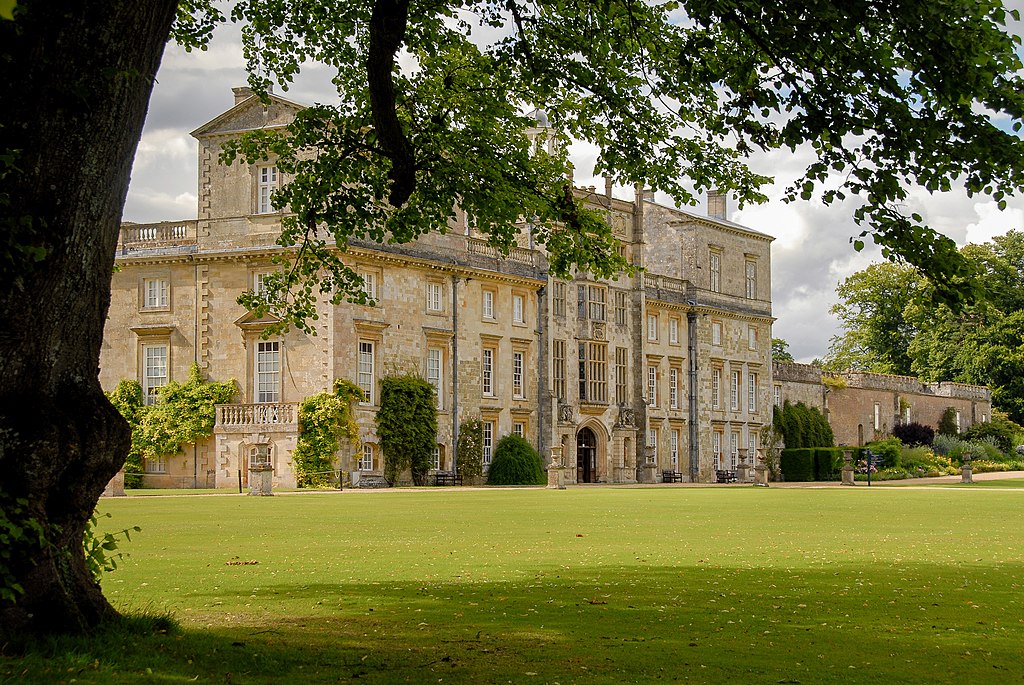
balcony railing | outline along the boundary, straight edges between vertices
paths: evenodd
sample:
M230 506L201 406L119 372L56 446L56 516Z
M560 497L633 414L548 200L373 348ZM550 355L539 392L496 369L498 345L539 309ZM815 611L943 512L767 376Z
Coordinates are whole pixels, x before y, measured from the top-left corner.
M467 238L467 251L472 254L477 254L498 259L506 259L515 262L533 266L535 262L534 256L534 252L528 249L516 247L512 249L507 257L502 256L499 249L484 240L473 238Z
M250 426L296 424L298 403L260 403L258 404L233 404L217 405L217 426Z
M125 249L140 249L182 245L195 243L197 234L197 221L190 221L165 222L150 224L124 224L121 229L121 247Z

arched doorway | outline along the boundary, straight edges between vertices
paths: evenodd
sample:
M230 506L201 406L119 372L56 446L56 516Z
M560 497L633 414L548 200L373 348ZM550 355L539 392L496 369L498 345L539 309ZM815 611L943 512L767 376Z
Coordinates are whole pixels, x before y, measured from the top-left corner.
M584 483L596 482L596 471L597 437L590 428L584 427L577 434L577 482Z

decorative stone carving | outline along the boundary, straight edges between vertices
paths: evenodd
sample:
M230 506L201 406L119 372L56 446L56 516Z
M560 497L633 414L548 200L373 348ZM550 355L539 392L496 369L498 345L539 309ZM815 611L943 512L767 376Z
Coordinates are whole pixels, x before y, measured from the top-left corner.
M750 466L747 464L748 448L738 448L738 462L736 477L737 475L737 482L745 483L750 481Z
M593 338L597 340L606 340L606 335L605 324L601 323L593 323Z
M973 469L970 452L963 455L962 476L962 483L967 484L973 484Z
M619 412L616 423L616 427L635 428L635 414L634 409L625 405L619 405Z
M852 450L848 449L844 449L843 452L844 465L842 471L842 486L855 486L854 471L854 467L852 461Z
M574 423L574 411L572 405L566 404L559 404L558 411L559 421L563 423Z

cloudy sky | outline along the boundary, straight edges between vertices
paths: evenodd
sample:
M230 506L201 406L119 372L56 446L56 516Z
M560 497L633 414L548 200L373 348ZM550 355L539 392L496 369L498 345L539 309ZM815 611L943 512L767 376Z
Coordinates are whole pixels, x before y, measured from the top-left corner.
M810 158L810 154L786 151L757 156L750 164L758 171L777 177L777 184L766 190L771 200L763 205L742 208L730 207L730 219L775 237L772 256L773 284L774 336L786 339L794 356L802 362L825 355L831 337L837 333L837 322L829 313L836 285L849 275L882 258L871 242L860 254L853 251L850 239L861 232L851 219L856 205L850 201L828 207L816 202L781 202L785 181L798 175ZM188 53L169 44L153 93L145 129L138 148L124 218L138 223L195 218L197 209L197 147L189 132L229 108L233 101L231 87L245 84L246 77L237 30L230 26L219 31L208 51ZM908 202L908 210L918 212L933 227L961 244L986 241L1011 229L1024 230L1024 197L1010 198L1007 210L1000 212L993 202L956 192L938 195L915 191ZM306 70L283 96L302 104L337 101L326 69L313 67ZM603 180L590 178L594 155L586 146L574 146L575 182L603 187ZM1007 6L1024 8L1024 0L1012 0ZM1020 23L1013 28L1020 34Z

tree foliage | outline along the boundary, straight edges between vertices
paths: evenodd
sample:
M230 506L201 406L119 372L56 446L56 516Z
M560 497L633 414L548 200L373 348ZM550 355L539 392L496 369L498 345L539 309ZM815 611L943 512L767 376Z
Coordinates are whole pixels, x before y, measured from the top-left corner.
M393 485L404 471L410 470L414 484L424 486L433 453L437 445L437 406L434 386L422 378L414 375L386 376L381 380L380 405L375 417L377 434L384 459L385 478Z
M270 281L271 303L249 294L246 306L273 308L284 320L302 326L315 312L316 290L335 299L359 298L359 276L339 261L331 243L343 248L351 237L403 242L449 225L456 207L464 208L476 227L504 251L514 246L516 221L530 216L534 239L548 248L554 273L565 274L572 266L605 277L629 266L619 256L609 226L575 194L565 177L566 145L538 152L520 132L537 122L522 112L542 107L556 134L592 143L599 149L595 170L621 185L645 184L669 194L678 204L695 204L699 193L712 188L728 189L744 203L764 200L761 187L771 179L750 172L744 161L753 152L808 146L815 159L788 187L788 199L820 197L827 203L857 196L855 220L866 227L855 248L870 234L887 257L904 259L936 284L928 294L955 305L978 290L974 273L952 242L900 209L911 184L938 193L962 181L968 190L1004 203L1005 194L1024 189L1024 144L1018 134L1024 107L1018 37L1006 33L1007 10L997 0L907 0L897 3L862 0L839 4L820 1L686 0L659 3L619 0L598 4L541 1L412 3L407 0L298 4L275 0L239 0L231 17L241 22L251 84L262 93L273 81L288 86L305 62L322 62L334 71L340 102L309 107L284 131L257 130L226 148L224 160L273 158L293 181L274 195L275 206L290 208L280 244L300 247L301 260ZM1012 131L993 124L992 113L1008 118Z
M300 404L298 416L299 433L292 459L298 487L322 487L331 482L335 465L335 457L345 439L353 448L359 445L358 429L352 409L353 402L365 399L361 389L349 380L337 379L332 393L324 392L307 398Z
M1024 232L1013 230L982 245L966 245L961 251L963 258L983 277L984 297L973 305L955 311L945 305L935 305L929 295L932 286L907 267L889 264L874 265L848 278L837 291L843 300L833 308L845 331L834 339L828 358L828 368L854 368L879 372L915 375L927 381L949 381L990 386L994 404L1007 412L1013 421L1024 421Z
M789 351L789 343L785 340L781 338L771 338L771 347L772 359L775 361L791 363L795 361L792 355Z
M935 431L932 427L914 422L913 423L899 424L893 425L892 432L893 437L898 438L904 445L911 446L930 446L934 439Z
M488 471L487 484L492 485L537 485L544 484L546 480L541 457L528 441L517 435L509 434L499 440Z
M482 423L479 418L470 418L460 423L457 450L457 472L466 479L479 478L483 473L483 432Z

